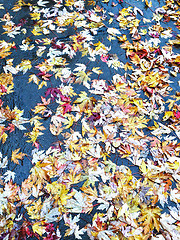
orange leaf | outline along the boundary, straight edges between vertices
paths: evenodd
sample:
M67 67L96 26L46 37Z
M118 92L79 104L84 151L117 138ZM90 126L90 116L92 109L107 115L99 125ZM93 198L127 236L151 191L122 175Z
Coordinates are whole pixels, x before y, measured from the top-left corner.
M17 149L13 151L12 152L11 161L12 161L17 164L19 164L18 158L20 160L24 159L22 158L27 154L25 154L21 152L19 152L20 150L20 148Z

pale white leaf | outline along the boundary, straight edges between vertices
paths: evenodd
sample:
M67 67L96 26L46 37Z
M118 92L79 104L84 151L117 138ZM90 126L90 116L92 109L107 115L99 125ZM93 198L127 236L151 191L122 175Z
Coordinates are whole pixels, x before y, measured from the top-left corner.
M15 177L15 173L9 170L8 169L4 175L4 180L5 182L9 182L12 178L13 181Z
M74 234L76 238L77 239L81 239L83 238L79 235L83 235L86 231L87 230L83 228L79 230L79 225L77 225L77 228L76 226Z

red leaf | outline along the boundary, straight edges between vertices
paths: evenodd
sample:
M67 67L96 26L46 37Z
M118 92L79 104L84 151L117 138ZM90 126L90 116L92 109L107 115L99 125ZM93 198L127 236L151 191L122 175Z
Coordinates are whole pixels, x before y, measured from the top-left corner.
M102 54L100 59L104 62L107 62L107 60L109 56L107 55L105 56L103 55Z
M7 92L7 89L2 85L0 85L0 92L3 93Z
M55 96L56 98L58 93L59 94L61 95L61 91L57 88L48 88L46 92L45 93L45 97L47 97L50 93L51 95L51 100L54 101L55 100Z
M61 97L61 101L66 102L70 101L70 98L61 94L60 97Z
M136 53L140 58L141 59L147 56L148 53L146 49L143 49L136 52Z
M178 119L180 118L180 112L178 111L176 112L174 112L174 116Z
M68 103L66 103L62 105L63 109L63 116L66 112L70 112L72 108L72 106Z
M36 140L33 144L33 146L35 146L39 151L39 143L37 143Z

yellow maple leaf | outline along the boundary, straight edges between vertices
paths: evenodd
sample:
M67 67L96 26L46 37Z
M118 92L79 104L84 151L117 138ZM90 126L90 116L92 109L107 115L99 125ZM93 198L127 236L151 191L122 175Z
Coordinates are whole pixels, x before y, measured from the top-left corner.
M47 86L47 82L45 81L43 81L39 84L38 89L40 89L44 86Z
M34 107L36 108L31 110L36 114L39 113L41 113L46 110L46 107L41 105L38 105Z
M93 97L88 97L86 92L82 91L80 92L82 93L80 93L78 98L74 101L74 103L78 103L81 111L86 110L88 111L93 109L94 104L96 101L97 100Z
M136 117L131 117L125 120L123 124L125 128L128 128L126 129L131 130L133 135L135 135L135 132L139 129L137 128L141 129L145 128L147 123L149 120L144 118L143 116L138 117L140 118Z
M136 65L140 63L140 59L138 55L137 54L133 54L135 55L130 56L131 60L132 63Z
M180 159L178 158L176 158L178 159L172 163L168 162L166 163L168 164L170 169L178 170L180 166L180 162L178 161L176 161Z
M15 46L15 45L14 41L13 43L7 43L7 42L3 40L4 41L0 41L0 56L1 58L5 58L6 56L11 55L12 52L10 52L11 47Z
M13 151L12 152L11 161L12 161L17 164L19 164L19 160L22 160L23 158L26 154L25 154L21 152L19 152L20 150L20 148L17 149Z
M44 130L46 129L38 119L43 119L40 117L36 116L30 119L31 126L33 123L34 125L33 130L30 132L24 134L30 138L31 139L26 141L29 142L35 143L36 139L37 141L38 136L43 135L43 133L39 131Z
M82 188L81 186L81 190L85 193L94 197L97 198L97 191L95 186L94 189L89 186L85 187L84 185Z
M145 162L143 160L140 166L140 169L145 176L149 171Z
M40 213L42 206L42 202L40 197L39 199L32 202L32 204L26 207L28 215L29 215L31 219L40 219ZM35 230L36 228L37 224L36 226L35 224Z
M17 2L12 9L15 13L16 12L22 9L22 6L33 6L29 3L26 4L24 1L25 0L18 0Z
M77 78L76 79L75 83L83 83L83 85L85 85L88 89L89 87L88 81L92 80L88 77L92 74L89 72L87 74L83 71L79 71L79 72L75 74Z
M29 76L28 83L33 82L38 85L40 80L38 78L35 74L33 74Z
M45 229L47 228L44 226L42 226L41 222L37 222L33 224L32 228L34 233L38 233L41 237L46 231Z
M71 198L74 194L74 192L72 192L68 194L69 190L70 189L67 189L65 185L61 183L59 183L56 181L50 184L47 184L46 188L48 192L49 192L53 195L55 200L57 200L60 204L65 205L67 204L67 200Z
M38 12L32 12L34 13L30 13L32 21L33 20L39 20L40 19L40 15L42 15Z
M20 70L24 72L22 73L25 74L28 70L32 68L31 61L29 60L22 60L20 64Z
M71 169L70 168L70 172L62 178L66 180L64 181L69 181L66 183L68 187L72 185L73 184L74 184L78 183L81 177L81 174L76 174L76 172Z
M158 232L159 231L160 223L159 221L161 210L159 207L152 207L154 206L148 207L147 205L143 204L142 206L141 213L142 217L141 215L139 219L138 218L138 222L142 222L143 230L144 228L144 233L146 234L151 231L155 228Z

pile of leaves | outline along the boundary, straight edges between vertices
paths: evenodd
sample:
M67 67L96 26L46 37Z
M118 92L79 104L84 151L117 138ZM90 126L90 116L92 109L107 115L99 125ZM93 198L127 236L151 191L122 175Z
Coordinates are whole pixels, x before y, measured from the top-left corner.
M74 239L109 240L127 239L132 240L176 240L180 239L180 97L179 85L180 57L179 51L180 39L180 2L176 0L168 0L164 2L149 1L132 3L132 1L58 0L44 1L18 0L9 11L0 3L2 30L0 45L1 68L0 81L0 137L2 150L8 143L7 139L23 131L23 141L32 146L32 152L22 152L22 145L12 151L11 156L0 154L0 238L5 240L36 239L53 240L70 238ZM17 79L21 74L27 87L36 85L39 101L31 110L31 117L26 117L24 110L15 106L11 108L8 104L8 96L15 98ZM30 160L32 165L28 177L19 184L16 181L16 172L20 164ZM42 135L46 140L46 134L49 130L56 140L47 148L41 144ZM24 18L18 19L19 14L25 14Z

